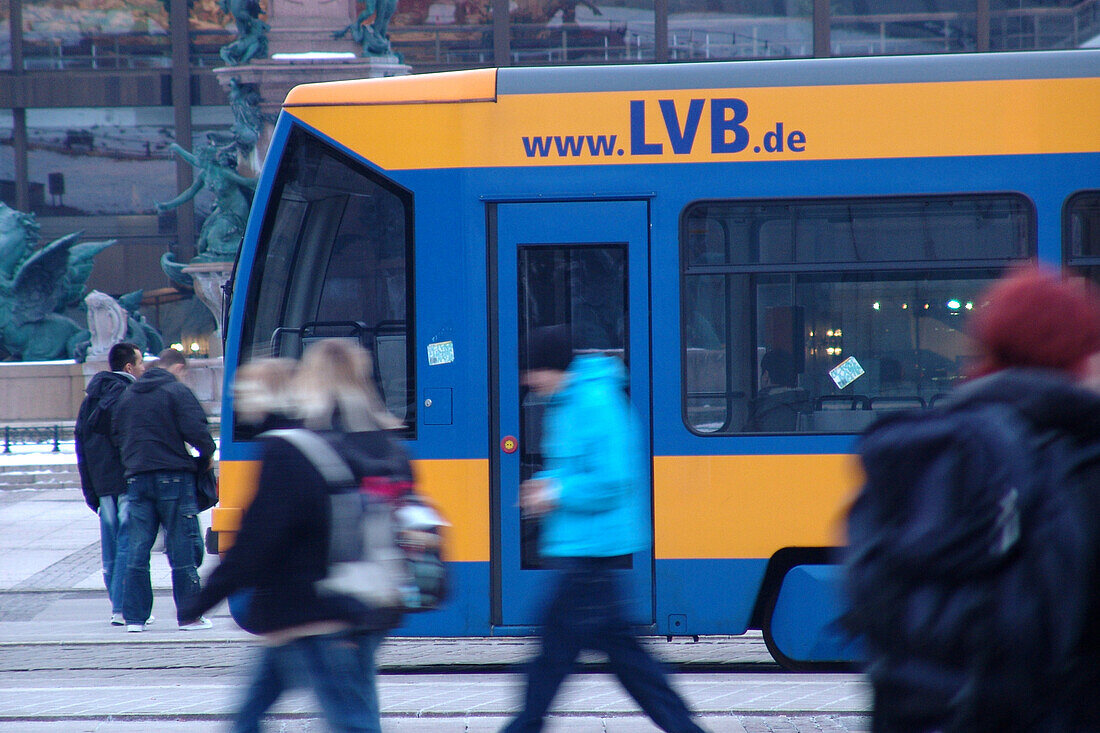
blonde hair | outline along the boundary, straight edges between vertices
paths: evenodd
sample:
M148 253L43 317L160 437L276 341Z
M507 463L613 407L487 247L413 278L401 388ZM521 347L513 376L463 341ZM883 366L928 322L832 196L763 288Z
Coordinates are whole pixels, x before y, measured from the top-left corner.
M352 432L403 427L401 421L387 411L374 385L371 356L369 352L354 342L345 339L329 338L313 343L305 352L294 382L299 414L308 428L325 429L341 428Z
M233 386L234 409L240 420L248 424L257 425L270 415L293 416L296 408L292 390L292 382L298 366L297 361L286 358L259 358L240 366L236 374Z

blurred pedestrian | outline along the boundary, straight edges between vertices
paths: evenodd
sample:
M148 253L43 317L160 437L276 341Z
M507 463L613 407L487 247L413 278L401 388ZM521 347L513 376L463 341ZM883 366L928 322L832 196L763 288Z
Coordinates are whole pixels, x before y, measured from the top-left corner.
M140 348L130 342L120 342L113 345L108 352L108 370L97 373L88 383L85 398L80 406L74 429L76 456L83 494L87 505L98 514L100 524L101 552L104 581L112 607L110 623L116 626L123 626L123 588L128 548L128 505L124 472L120 453L111 431L114 410L121 395L144 371L143 355Z
M339 731L380 731L380 713L375 682L374 655L386 631L399 621L397 611L369 607L354 598L325 591L317 586L327 575L331 530L329 486L317 466L284 431L261 433L262 462L257 493L246 511L235 543L226 554L187 613L195 618L233 592L246 588L253 589L246 616L249 629L265 636L265 643L233 730L240 732L259 731L261 718L286 689L311 686L331 727ZM402 482L411 481L411 468L403 451L385 431L401 424L385 410L373 386L370 356L365 350L345 340L327 338L309 347L291 384L295 414L286 414L288 371L285 360L258 360L241 367L233 393L248 420L276 427L299 423L334 447L360 483L366 477L383 477Z
M1012 271L975 301L982 304L969 325L979 356L969 380L935 408L885 418L868 432L859 446L866 479L848 517L850 627L863 637L874 696L874 732L1058 732L1100 730L1100 708L1094 698L1100 687L1100 530L1100 397L1095 388L1100 371L1100 297L1090 284L1034 265Z
M187 371L187 362L181 352L165 348L156 361L121 397L116 408L113 431L119 445L126 478L129 509L129 547L124 591L123 612L128 632L142 632L150 615L153 601L150 570L150 554L159 526L165 529L165 547L171 568L173 594L180 630L208 629L213 625L206 618L184 618L179 611L185 602L200 591L197 567L201 559L195 473L209 469L216 448L201 404L181 379ZM191 456L188 445L198 452L198 458Z
M800 414L810 412L812 408L807 390L798 388L795 363L791 354L782 350L768 350L760 360L759 391L750 404L749 416L744 427L745 432L792 432L796 430Z
M562 570L544 614L539 655L529 664L523 710L504 729L509 733L541 730L546 712L583 648L606 653L611 671L662 731L700 731L681 697L671 688L658 662L646 653L632 633L627 616L628 601L613 570L627 557L650 546L648 514L650 498L639 434L633 424L624 390L625 374L621 360L594 353L574 358L568 326L538 328L531 334L524 384L549 400L544 417L542 444L544 468L521 486L520 505L525 514L542 517L540 548L543 557Z

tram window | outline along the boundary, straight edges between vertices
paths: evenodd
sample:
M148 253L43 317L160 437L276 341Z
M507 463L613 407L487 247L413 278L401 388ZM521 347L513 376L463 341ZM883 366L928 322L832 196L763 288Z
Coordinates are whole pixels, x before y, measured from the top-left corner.
M297 357L308 340L330 335L353 337L374 353L375 379L388 409L412 428L415 423L414 361L410 354L412 255L412 201L406 192L301 129L293 130L280 164L272 194L273 202L262 230L250 283L241 352L242 361L268 355Z
M518 338L521 372L527 372L530 337L537 328L561 325L567 326L575 353L601 353L619 358L629 367L627 251L623 244L593 244L567 245L524 245L518 250ZM547 400L525 386L520 391L520 481L526 480L543 468L542 443L542 423ZM538 550L540 523L536 518L523 516L520 527L520 556L523 570L546 567Z
M1034 253L1034 215L1029 202L1020 195L982 196L812 202L708 202L687 208L682 218L681 245L683 254L682 307L684 418L689 428L701 434L820 432L859 432L879 411L926 406L961 380L975 352L964 331L969 316L979 307L978 295L1010 264Z
M1068 268L1100 284L1100 191L1082 191L1068 198L1063 210L1063 244L1066 264Z
M903 262L918 260L935 261L1020 258L1027 256L1027 238L1019 227L1026 223L1030 205L1023 197L997 195L968 197L936 197L752 203L710 202L693 205L686 215L686 265L789 264Z

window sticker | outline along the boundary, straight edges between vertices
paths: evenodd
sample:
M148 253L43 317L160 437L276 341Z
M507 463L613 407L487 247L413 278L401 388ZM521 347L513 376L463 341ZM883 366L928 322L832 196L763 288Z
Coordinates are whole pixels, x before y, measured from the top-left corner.
M865 373L865 371L855 358L850 356L839 364L829 371L829 375L837 386L838 388L843 389Z
M454 359L454 351L453 342L448 340L440 342L432 343L427 346L428 362L430 366L453 363Z

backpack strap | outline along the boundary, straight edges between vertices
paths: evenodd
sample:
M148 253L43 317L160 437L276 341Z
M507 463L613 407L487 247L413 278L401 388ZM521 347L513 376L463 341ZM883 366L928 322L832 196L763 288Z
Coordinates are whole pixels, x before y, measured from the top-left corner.
M294 445L322 476L330 486L349 486L355 484L356 479L349 465L325 439L313 432L302 428L280 429L263 432L262 436L280 438Z

